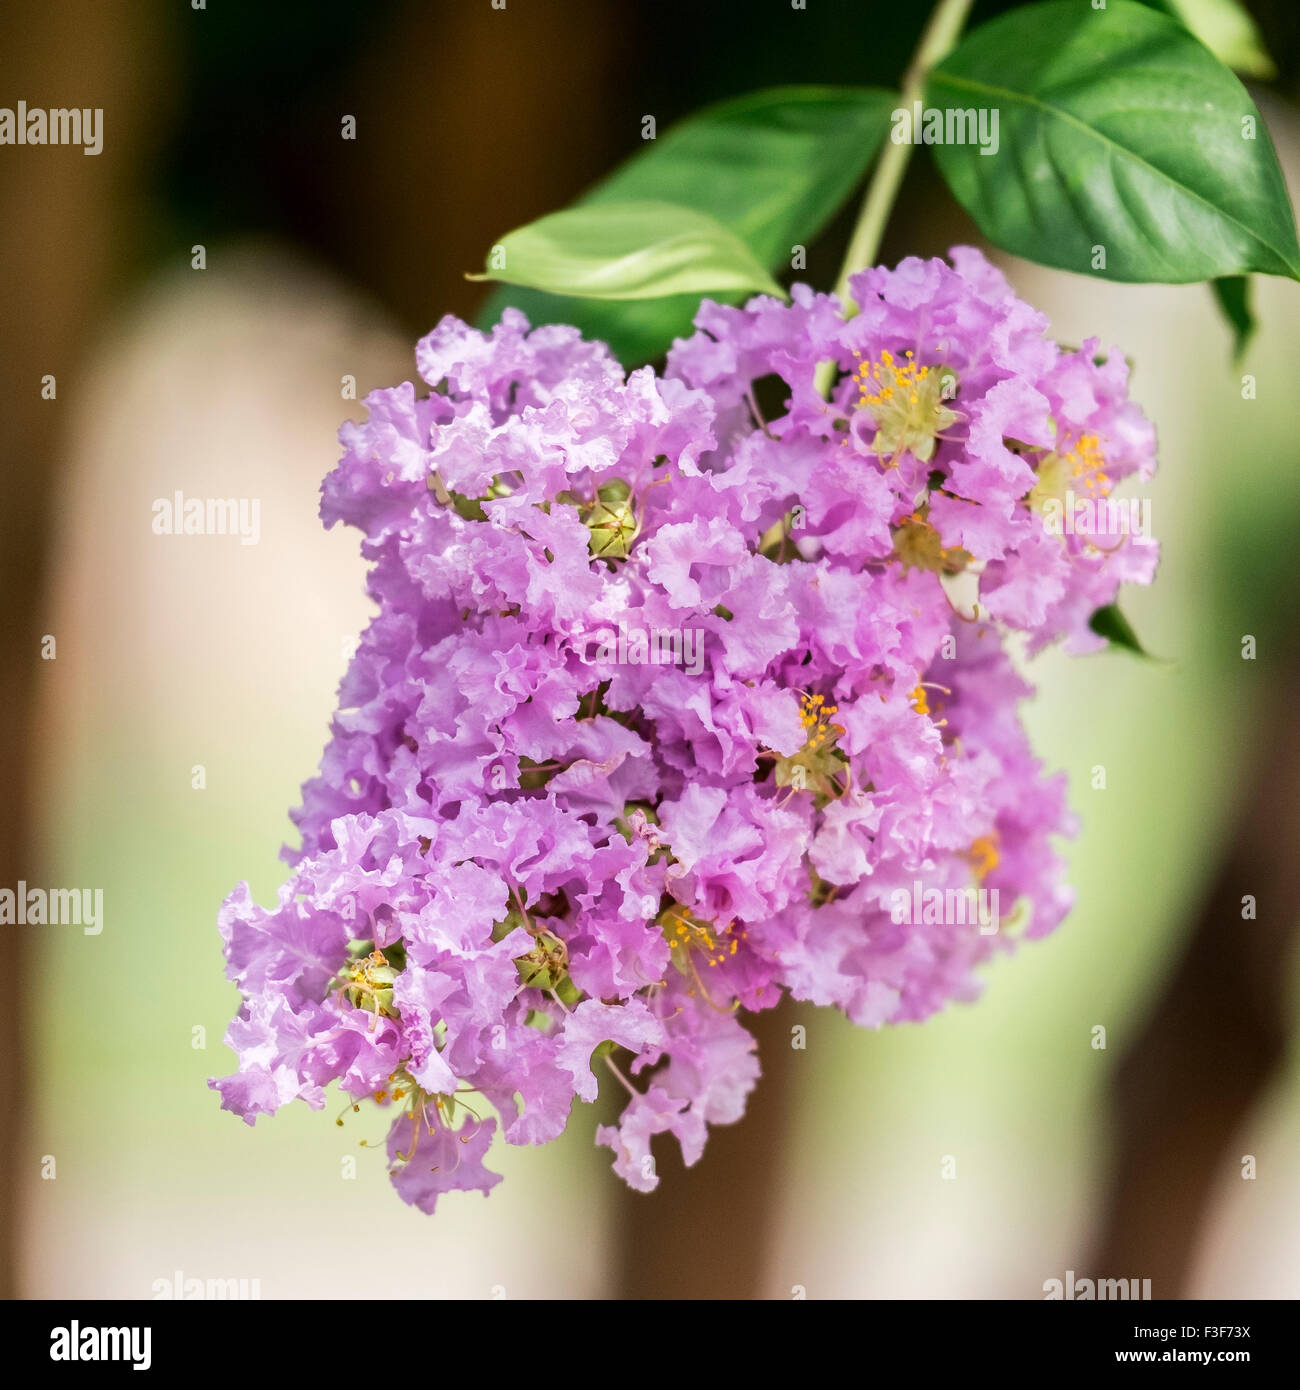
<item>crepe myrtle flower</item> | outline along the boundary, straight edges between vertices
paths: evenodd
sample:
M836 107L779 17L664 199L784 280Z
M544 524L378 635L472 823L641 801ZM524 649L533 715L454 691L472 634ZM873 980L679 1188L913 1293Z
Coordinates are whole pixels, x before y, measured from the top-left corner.
M836 299L796 286L789 304L761 296L740 309L706 302L662 374L622 371L605 347L564 326L534 329L513 309L486 335L446 317L415 351L422 382L371 393L322 492L322 520L358 529L376 611L343 678L324 756L293 817L302 839L275 905L261 908L239 884L219 914L229 973L244 999L227 1035L239 1069L211 1084L248 1124L296 1099L320 1109L333 1083L350 1113L373 1105L388 1119L387 1161L399 1196L429 1213L445 1191L491 1189L490 1144L542 1144L564 1131L573 1102L596 1099L599 1075L629 1096L620 1121L597 1131L617 1173L639 1191L655 1187L654 1136L674 1135L688 1164L700 1158L709 1126L737 1121L760 1071L746 1016L792 998L835 1007L865 1026L921 1019L977 991L981 963L1055 927L1071 906L1054 842L1072 830L1062 777L1045 775L1016 714L1031 689L1008 654L1008 639L1095 648L1086 618L1126 580L1149 581L1156 550L1142 534L1108 543L1043 524L1049 503L1069 493L1096 498L1153 468L1153 431L1127 396L1123 357L1061 349L978 251L957 247L950 258L864 271L850 283L861 312L846 320ZM633 659L594 635L613 630L700 633L706 660L696 668ZM783 406L763 419L757 402L776 376ZM814 380L824 360L840 369L827 399ZM978 896L997 913L939 910Z

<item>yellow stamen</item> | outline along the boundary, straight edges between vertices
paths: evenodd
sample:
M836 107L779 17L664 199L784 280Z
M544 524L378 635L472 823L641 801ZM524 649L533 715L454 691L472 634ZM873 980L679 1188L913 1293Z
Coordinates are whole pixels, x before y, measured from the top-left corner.
M989 835L979 837L973 841L966 855L971 859L975 877L982 882L998 866L1000 859L997 834L995 832Z

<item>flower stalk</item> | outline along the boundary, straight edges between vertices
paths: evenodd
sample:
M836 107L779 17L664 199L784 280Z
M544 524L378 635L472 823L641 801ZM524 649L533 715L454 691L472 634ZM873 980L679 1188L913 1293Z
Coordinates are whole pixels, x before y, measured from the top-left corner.
M886 227L912 154L913 143L887 140L867 187L834 290L841 303L845 319L851 318L858 310L848 291L849 276L875 263ZM953 48L965 25L974 0L942 0L931 14L903 81L900 99L901 109L909 109L922 98L927 75ZM834 381L835 364L829 361L819 364L816 381L818 391L826 397Z

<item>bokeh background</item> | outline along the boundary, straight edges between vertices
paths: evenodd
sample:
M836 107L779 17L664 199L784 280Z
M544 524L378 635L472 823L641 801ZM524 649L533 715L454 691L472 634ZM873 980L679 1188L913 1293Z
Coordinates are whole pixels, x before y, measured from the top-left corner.
M221 1111L205 1080L232 1067L220 1038L238 998L224 980L214 914L237 879L270 901L299 784L315 770L350 641L369 617L355 537L319 528L315 489L334 461L346 375L364 392L413 375L412 343L446 311L473 316L483 291L463 279L501 232L561 205L639 145L644 114L666 126L707 101L782 82L895 83L926 14L877 3L730 3L477 0L215 4L13 0L0 15L0 102L104 107L105 150L0 149L0 238L4 647L0 680L1 882L102 887L105 930L9 927L0 1093L4 1135L4 1288L11 1296L151 1297L156 1279L256 1278L263 1297L378 1297L1040 1297L1047 1278L1151 1277L1157 1296L1300 1296L1300 1073L1292 1041L1300 837L1299 614L1292 571L1300 533L1300 285L1255 279L1260 332L1240 366L1206 287L1115 286L1003 259L1015 289L1049 314L1057 338L1118 343L1135 363L1133 389L1162 438L1152 517L1164 554L1157 584L1124 604L1159 664L1117 654L1036 660L1029 723L1046 763L1067 770L1082 832L1068 851L1079 907L1055 936L988 970L985 998L918 1027L860 1032L832 1013L791 1006L763 1021L763 1080L745 1122L715 1134L694 1171L663 1153L664 1186L651 1198L625 1192L592 1140L598 1113L576 1110L567 1136L547 1149L493 1153L505 1180L490 1197L453 1193L431 1219L401 1204L385 1180L378 1118L288 1111L251 1129ZM1300 189L1296 10L1283 0L1252 5L1280 74L1257 91L1292 189ZM884 249L887 260L979 238L918 158ZM261 542L152 534L152 501L175 493L261 499ZM811 246L806 278L829 287L848 231L847 215ZM807 1026L807 1050L790 1049L792 1024Z

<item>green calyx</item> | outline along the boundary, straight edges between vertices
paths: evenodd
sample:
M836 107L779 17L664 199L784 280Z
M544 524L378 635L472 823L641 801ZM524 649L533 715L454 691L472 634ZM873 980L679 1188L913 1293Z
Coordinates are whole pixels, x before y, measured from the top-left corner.
M567 947L563 941L545 929L534 929L532 933L534 944L530 951L515 960L521 984L524 988L535 988L554 993L566 1004L575 1004L582 995L569 977Z
M340 988L343 995L353 1007L373 1013L378 1017L399 1018L399 1012L394 1003L393 987L405 963L405 948L400 941L382 949L374 948L366 952L365 948L373 943L363 942L360 950L340 973Z
M433 492L439 504L450 507L464 520L479 522L488 521L483 503L510 495L511 488L499 478L494 478L485 496L476 498L448 489L435 469L426 480L428 490Z
M593 556L613 563L626 559L640 529L629 485L620 478L600 487L593 502L583 502L568 493L558 499L578 506L580 518L591 532L590 547Z
M521 928L527 931L533 942L531 949L515 959L521 987L553 992L564 1004L571 1006L579 1001L582 995L569 976L567 946L563 940L548 930L531 924L518 909L512 908L505 919L495 924L492 934L493 941L502 941L514 930Z
M938 531L928 519L928 507L923 507L915 512L894 530L894 558L900 562L905 570L913 568L926 570L938 574L956 574L962 572L972 560L971 554L960 547L944 547Z

